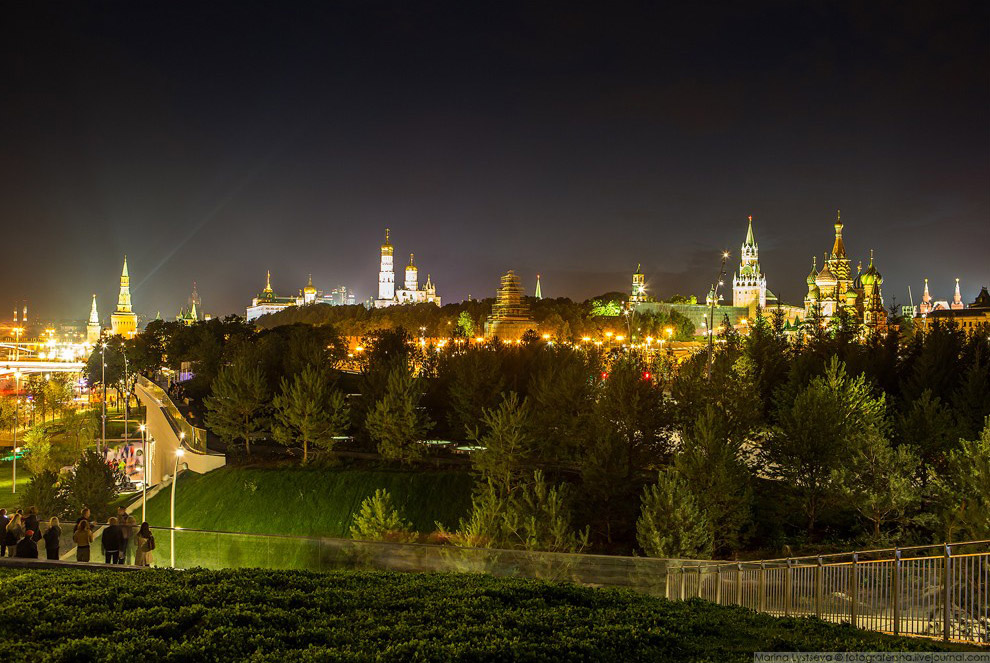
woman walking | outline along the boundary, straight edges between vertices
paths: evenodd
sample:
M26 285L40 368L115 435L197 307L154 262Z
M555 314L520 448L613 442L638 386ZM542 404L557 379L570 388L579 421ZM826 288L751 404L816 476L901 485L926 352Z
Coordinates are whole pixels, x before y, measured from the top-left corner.
M10 557L14 557L14 548L24 534L23 519L22 515L19 510L9 521L3 534L5 543L9 550Z
M150 566L153 561L153 551L155 548L155 542L154 537L147 522L143 522L136 536L135 547L135 566Z
M90 562L90 545L93 541L94 537L87 520L80 520L77 525L73 535L73 542L77 545L76 557L76 561Z
M52 517L50 520L48 529L44 535L44 540L47 560L59 560L59 556L61 529L58 518Z

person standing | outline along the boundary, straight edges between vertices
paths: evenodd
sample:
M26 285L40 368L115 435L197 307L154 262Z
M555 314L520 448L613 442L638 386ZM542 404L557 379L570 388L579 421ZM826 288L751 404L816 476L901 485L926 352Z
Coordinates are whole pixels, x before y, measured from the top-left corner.
M84 507L80 513L80 517L76 521L77 527L79 523L84 520L88 523L91 521L91 512L88 507Z
M7 553L7 545L6 528L10 521L10 519L7 515L6 509L0 508L0 557L5 557Z
M34 531L29 529L25 531L25 536L17 543L14 556L20 558L27 558L38 559L38 549L37 544L33 538Z
M122 527L123 539L121 559L121 563L132 565L134 564L137 529L136 517L128 515Z
M5 529L4 536L5 543L9 551L10 556L13 557L15 553L15 546L22 537L24 532L22 517L18 511L9 521Z
M108 522L108 526L103 531L101 542L106 564L119 564L122 539L122 533L116 517L111 517Z
M78 522L73 534L73 542L77 545L76 556L76 561L86 562L90 562L90 549L94 536L90 528L88 521L83 519Z
M46 552L46 556L48 560L57 560L61 557L59 555L61 531L58 518L52 517L50 520L48 529L44 535L44 540Z
M155 548L155 540L150 528L149 523L143 522L136 536L135 547L135 566L150 566L153 561L153 551Z
M37 506L32 506L28 508L24 521L24 529L32 531L33 540L36 542L41 539L40 524L37 514Z

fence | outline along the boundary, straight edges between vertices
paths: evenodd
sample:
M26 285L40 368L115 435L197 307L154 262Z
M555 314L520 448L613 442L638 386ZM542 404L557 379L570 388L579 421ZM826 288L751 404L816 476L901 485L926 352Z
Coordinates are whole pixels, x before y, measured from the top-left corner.
M192 450L204 453L208 452L207 445L207 433L206 429L193 426L186 419L164 389L143 375L139 374L136 382L153 395L160 403L176 433L180 438L184 433L184 442Z
M737 563L457 547L453 546L360 541L343 539L153 527L157 545L153 554L155 566L169 566L174 535L175 565L180 568L260 568L326 571L350 569L413 572L464 572L572 582L598 587L623 588L676 600L700 598L724 605L737 605L777 616L815 616L828 621L895 634L934 637L944 640L990 644L990 541ZM71 549L71 523L62 528L62 554ZM99 537L93 544L92 561L101 561Z
M990 643L990 541L936 545L751 562L673 564L668 571L666 596L673 599L701 598L723 605L738 605L779 616L814 616L827 621L851 624L861 628L896 634L935 637L948 641Z

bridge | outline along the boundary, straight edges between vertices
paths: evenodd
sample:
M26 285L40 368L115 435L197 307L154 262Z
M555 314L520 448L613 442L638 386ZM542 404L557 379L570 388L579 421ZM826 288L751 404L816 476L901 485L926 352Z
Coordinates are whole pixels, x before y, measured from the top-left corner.
M21 359L23 360L10 360L4 361L0 360L0 376L9 375L17 371L23 374L30 373L81 372L85 369L85 362L80 362L48 360Z
M135 393L138 399L146 408L146 434L148 438L148 452L150 464L149 485L155 485L172 474L175 467L176 453L180 448L185 451L178 467L202 474L226 465L225 455L211 452L206 447L206 431L191 425L162 388L142 375L139 375L135 384Z

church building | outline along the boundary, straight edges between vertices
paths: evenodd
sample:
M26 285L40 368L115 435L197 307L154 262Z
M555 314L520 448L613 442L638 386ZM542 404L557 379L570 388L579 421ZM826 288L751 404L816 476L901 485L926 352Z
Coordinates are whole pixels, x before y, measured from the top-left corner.
M378 296L374 301L374 308L381 308L398 304L407 304L430 303L441 306L441 299L436 293L436 289L429 274L423 288L419 286L418 268L415 263L414 254L410 254L409 264L405 269L405 276L402 288L395 288L394 255L394 249L390 242L390 229L386 228L385 241L381 247L381 251Z

